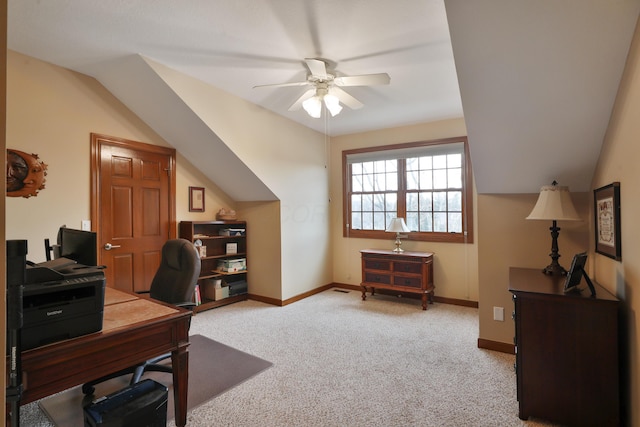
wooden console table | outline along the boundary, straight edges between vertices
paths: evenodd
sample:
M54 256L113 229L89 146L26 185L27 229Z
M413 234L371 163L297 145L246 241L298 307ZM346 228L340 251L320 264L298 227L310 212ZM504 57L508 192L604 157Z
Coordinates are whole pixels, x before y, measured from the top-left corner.
M619 396L618 299L594 282L597 297L592 297L584 282L580 293L563 293L565 276L546 276L539 269L511 268L509 272L509 291L513 293L515 329L517 396L519 404L519 417L525 421L531 416L571 426L621 426Z
M371 289L371 294L374 295L376 288L417 294L421 294L422 306L423 310L427 310L427 299L433 304L434 285L433 276L433 253L425 252L414 252L406 251L398 253L394 251L367 249L361 250L362 266L362 300L366 300L367 287Z

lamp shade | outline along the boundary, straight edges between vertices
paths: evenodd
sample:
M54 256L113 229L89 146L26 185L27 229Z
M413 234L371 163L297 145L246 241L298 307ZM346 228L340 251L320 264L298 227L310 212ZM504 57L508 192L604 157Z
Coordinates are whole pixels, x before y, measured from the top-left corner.
M386 230L386 232L394 232L398 233L403 232L409 232L411 231L407 226L405 223L403 218L393 218L390 223Z
M574 206L567 186L559 186L554 183L554 185L542 186L537 202L530 214L526 219L541 220L580 220Z

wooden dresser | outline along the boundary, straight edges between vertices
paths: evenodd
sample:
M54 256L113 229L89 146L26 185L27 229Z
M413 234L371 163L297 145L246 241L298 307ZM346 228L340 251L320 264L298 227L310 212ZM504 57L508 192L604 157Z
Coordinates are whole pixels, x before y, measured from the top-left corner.
M620 426L619 371L619 344L618 340L619 300L595 282L596 296L592 297L583 279L581 286L583 292L564 294L563 289L565 277L544 275L539 269L511 268L509 274L509 291L513 293L515 329L517 392L520 419L526 420L531 416L571 426Z
M433 253L423 252L411 252L407 251L398 253L394 251L368 249L361 250L362 266L362 299L366 301L366 293L369 287L373 296L376 288L412 293L421 295L423 310L427 310L427 297L432 304L434 291L433 270Z

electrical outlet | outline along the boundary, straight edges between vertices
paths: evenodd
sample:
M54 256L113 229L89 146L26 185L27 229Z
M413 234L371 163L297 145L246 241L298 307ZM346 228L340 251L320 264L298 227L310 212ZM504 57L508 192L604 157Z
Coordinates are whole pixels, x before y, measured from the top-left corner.
M504 308L502 307L493 307L493 319L497 321L504 321Z
M91 221L89 220L82 220L81 223L81 230L87 231L91 231Z

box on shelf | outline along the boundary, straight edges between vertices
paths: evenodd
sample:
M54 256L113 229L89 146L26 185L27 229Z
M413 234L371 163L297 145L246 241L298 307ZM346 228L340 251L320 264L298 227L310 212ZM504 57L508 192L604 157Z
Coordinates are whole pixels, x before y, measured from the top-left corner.
M245 234L245 229L243 228L226 228L224 229L220 229L219 231L219 235L224 236L244 236Z
M217 267L219 271L226 272L237 272L241 271L246 270L246 258L238 258L234 259L230 259L222 260L218 261L218 265Z
M238 253L238 243L234 242L230 242L232 243L226 243L226 254L234 254Z
M207 279L202 282L201 294L205 299L212 300L216 300L216 289L219 289L221 287L222 281L221 279Z
M229 292L229 288L226 286L222 286L224 287L214 289L215 293L215 297L214 300L217 301L222 299L227 298L230 296Z

